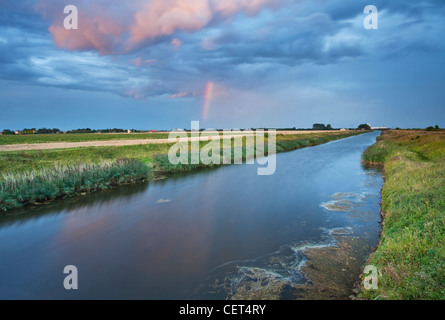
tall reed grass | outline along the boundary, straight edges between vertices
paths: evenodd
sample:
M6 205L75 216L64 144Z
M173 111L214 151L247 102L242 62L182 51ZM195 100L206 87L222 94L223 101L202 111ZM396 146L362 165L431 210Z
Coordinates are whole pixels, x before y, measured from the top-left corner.
M3 173L0 182L0 210L4 211L15 208L34 203L39 203L59 198L66 198L81 194L94 192L100 190L111 188L121 184L134 182L143 180L147 178L150 170L148 166L137 160L127 159L118 159L117 161L98 164L87 163L58 166L54 168L37 170L19 173Z

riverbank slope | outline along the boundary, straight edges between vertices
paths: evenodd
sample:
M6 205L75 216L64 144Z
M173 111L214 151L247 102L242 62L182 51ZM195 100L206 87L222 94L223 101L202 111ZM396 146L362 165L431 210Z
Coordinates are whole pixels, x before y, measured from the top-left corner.
M445 299L445 143L445 131L395 130L383 131L377 142L363 153L363 161L368 164L384 166L385 181L382 191L382 199L381 210L383 221L381 237L379 246L369 259L368 264L376 266L379 273L377 290L362 290L358 297L368 299Z

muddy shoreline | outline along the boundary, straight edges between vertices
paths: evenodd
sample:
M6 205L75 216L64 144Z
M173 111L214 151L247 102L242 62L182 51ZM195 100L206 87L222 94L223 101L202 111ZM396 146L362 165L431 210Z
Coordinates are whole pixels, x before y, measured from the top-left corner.
M303 253L306 260L300 271L304 279L304 283L292 283L269 274L260 269L253 268L245 277L242 284L238 284L235 289L228 279L225 284L218 283L229 293L228 299L235 300L356 300L362 272L370 253L371 248L359 237L339 235L334 237L336 244L331 246L312 248L306 249Z

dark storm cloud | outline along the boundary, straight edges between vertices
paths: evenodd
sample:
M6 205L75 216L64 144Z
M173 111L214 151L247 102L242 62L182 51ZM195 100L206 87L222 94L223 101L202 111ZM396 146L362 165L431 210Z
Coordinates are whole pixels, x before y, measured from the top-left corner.
M36 7L37 1L29 0L14 1L4 0L0 0L0 27L16 28L22 30L27 31L31 31L35 33L46 34L47 32L47 23L41 19L41 15L36 11Z

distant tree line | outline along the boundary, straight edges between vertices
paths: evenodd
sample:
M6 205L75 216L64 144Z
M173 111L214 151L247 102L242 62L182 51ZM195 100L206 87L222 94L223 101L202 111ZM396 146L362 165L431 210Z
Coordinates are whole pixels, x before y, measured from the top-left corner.
M86 128L82 129L79 129L67 131L67 133L125 133L129 130L117 128L109 129L101 129L97 130L95 129ZM132 129L129 131L134 132L143 132L140 130Z
M85 128L83 129L79 129L67 131L67 133L96 133L99 131L97 130L93 130L89 128Z
M125 133L128 131L125 129L116 128L108 129L101 129L81 128L67 131L63 132L59 129L55 128L39 128L41 129L31 128L32 129L25 128L25 129L16 131L19 134L44 134L67 133L79 134L82 133ZM319 131L324 130L337 130L332 128L331 124L315 123L311 129ZM308 128L307 129L294 127L292 128L276 128L277 131L289 131L312 130ZM358 130L371 130L371 127L367 124L362 124L358 126ZM4 135L12 135L17 133L9 129L6 129L1 132ZM148 131L132 129L130 131L135 133L146 132L151 132L156 130L146 130ZM439 130L438 124L434 127L429 127L425 129L429 131ZM260 129L267 130L267 128L251 128L252 130L256 130ZM223 131L223 129L216 129L216 131ZM205 129L201 128L200 131L204 131ZM189 131L188 129L184 129L185 131ZM158 132L164 132L163 130Z
M313 124L313 130L332 130L332 128L331 124L326 125L322 123L317 123Z
M35 131L36 134L49 134L58 133L62 132L60 130L56 128L50 129L44 128L42 128Z
M2 133L4 135L14 135L15 133L15 132L9 129L5 129Z
M435 127L431 126L430 126L426 128L426 131L439 131L440 129L438 125L433 126Z
M20 134L51 134L58 133L62 132L58 129L56 128L51 129L49 128L42 128L38 129L34 128L25 128L22 130L17 130L17 133ZM13 131L9 129L6 129L2 131L3 136L4 135L11 135L16 134L16 131Z
M314 123L312 129L315 130L336 130L332 128L331 124L328 124L326 125L322 123ZM358 130L371 130L371 128L369 124L361 124L358 126Z
M42 128L38 129L34 128L26 128L22 130L13 131L9 129L4 129L6 130L1 131L1 134L6 135L10 135L19 134L51 134L62 133L62 130L55 128ZM98 130L89 128L81 128L83 129L70 130L63 133L125 133L128 131L125 129L114 128L112 129L102 129ZM140 130L132 129L131 132L143 132Z
M120 133L127 132L127 130L117 128L109 129L103 129L95 130L97 129L83 128L85 129L81 129L71 130L66 133Z

